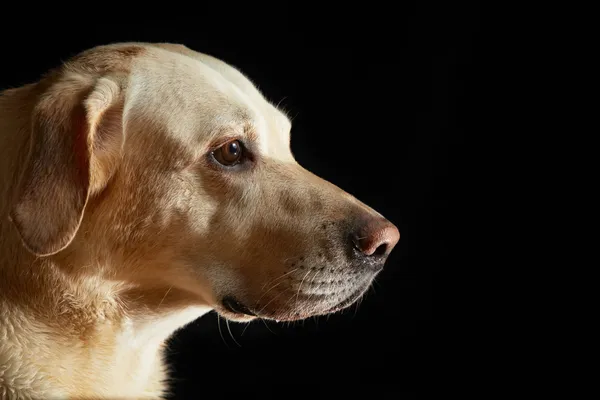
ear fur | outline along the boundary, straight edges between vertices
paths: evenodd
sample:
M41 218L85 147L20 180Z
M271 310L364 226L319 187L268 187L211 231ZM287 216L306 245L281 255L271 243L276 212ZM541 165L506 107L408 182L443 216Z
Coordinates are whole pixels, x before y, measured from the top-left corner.
M123 144L121 88L117 80L110 77L94 78L71 72L51 83L38 100L31 117L31 150L19 187L19 194L10 212L10 217L17 229L26 248L38 256L48 256L59 252L69 245L78 231L89 196L103 188L114 171Z

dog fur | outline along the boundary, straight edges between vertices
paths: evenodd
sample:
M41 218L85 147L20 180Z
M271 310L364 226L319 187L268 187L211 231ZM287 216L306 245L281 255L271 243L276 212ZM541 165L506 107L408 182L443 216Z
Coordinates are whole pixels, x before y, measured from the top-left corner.
M363 295L398 239L397 229L379 214L339 188L311 174L295 162L289 146L291 124L286 115L270 104L242 73L222 61L180 45L153 43L119 43L94 48L77 55L36 82L0 93L0 359L0 399L160 399L168 392L168 376L163 358L164 341L174 332L212 309L233 321L248 321L257 317L278 320L295 320L342 310ZM245 161L230 167L215 162L214 153L233 140L241 140ZM356 256L347 244L352 233L366 255L382 244L385 250L374 259ZM226 306L224 298L233 297L239 306Z

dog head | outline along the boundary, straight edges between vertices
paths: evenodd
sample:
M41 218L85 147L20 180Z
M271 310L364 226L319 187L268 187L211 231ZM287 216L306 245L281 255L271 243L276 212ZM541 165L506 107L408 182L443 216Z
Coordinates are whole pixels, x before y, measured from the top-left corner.
M397 228L377 212L334 185L310 173L296 162L290 150L290 120L267 100L241 72L223 62L180 46L128 44L98 47L82 54L38 84L40 93L32 113L31 153L10 215L26 247L38 256L53 257L59 262L77 264L113 280L124 281L148 290L165 288L184 302L207 305L231 320L247 320L257 317L289 321L329 313L348 307L365 293L400 237Z

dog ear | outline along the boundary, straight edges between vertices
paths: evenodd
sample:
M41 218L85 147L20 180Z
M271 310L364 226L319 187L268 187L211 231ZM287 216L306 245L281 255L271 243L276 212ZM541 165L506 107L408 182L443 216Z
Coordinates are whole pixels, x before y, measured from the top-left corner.
M118 80L107 77L97 79L72 73L50 84L38 99L31 116L30 154L20 182L18 196L10 212L10 218L16 227L26 248L37 256L45 256L57 253L69 245L78 231L89 196L102 189L107 183L115 169L121 153L123 142L121 89Z

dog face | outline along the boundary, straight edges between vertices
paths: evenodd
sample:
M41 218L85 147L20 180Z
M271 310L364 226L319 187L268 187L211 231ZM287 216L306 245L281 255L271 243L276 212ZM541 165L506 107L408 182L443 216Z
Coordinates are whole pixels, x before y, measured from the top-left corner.
M119 75L118 84L95 89L86 99L86 130L93 130L90 148L90 176L77 179L89 180L84 208L72 237L50 256L87 264L93 263L111 279L131 282L146 288L167 287L189 301L208 305L227 318L240 321L259 317L280 320L294 320L333 312L349 306L365 293L399 238L396 227L375 211L342 190L306 170L295 161L290 149L291 123L285 115L267 101L242 74L219 60L183 48L169 49L151 48L136 58L127 74ZM13 215L29 249L37 249L28 238L23 216L32 206L27 204ZM63 202L72 201L61 191ZM50 233L36 235L47 239Z

